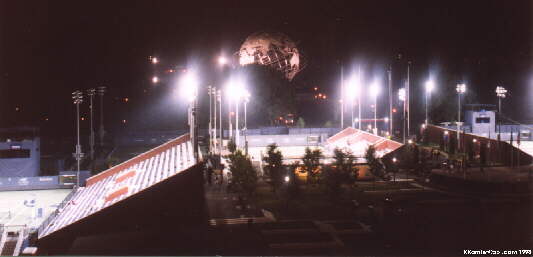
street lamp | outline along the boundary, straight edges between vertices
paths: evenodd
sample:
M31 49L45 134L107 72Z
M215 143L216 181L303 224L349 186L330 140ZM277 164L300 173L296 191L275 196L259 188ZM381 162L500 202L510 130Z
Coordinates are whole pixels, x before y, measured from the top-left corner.
M196 163L198 160L198 134L197 136L198 128L198 114L197 107L198 103L197 99L198 93L198 80L196 76L193 72L187 72L181 79L180 83L182 95L189 103L188 119L189 121L191 140L192 138L194 156Z
M425 85L425 124L428 124L428 95L430 95L434 88L434 83L432 80L428 80Z
M465 93L466 91L466 84L462 83L458 84L457 83L456 90L458 94L458 113L457 132L457 137L459 143L460 136L461 116L461 95Z
M370 89L370 93L373 98L374 102L374 134L377 134L377 95L378 95L380 90L379 85L377 81L375 81L371 84Z
M159 61L157 57L151 57L151 60L152 64L157 64Z
M247 105L250 99L250 94L247 90L245 90L243 98L244 96L244 128L245 146L245 153L247 156L248 152L248 148L247 133Z
M76 151L74 154L75 158L77 162L77 187L79 187L80 169L81 160L83 156L83 153L81 152L80 137L80 123L79 106L83 101L83 92L78 90L72 93L72 95L73 102L76 106L77 114L77 140Z

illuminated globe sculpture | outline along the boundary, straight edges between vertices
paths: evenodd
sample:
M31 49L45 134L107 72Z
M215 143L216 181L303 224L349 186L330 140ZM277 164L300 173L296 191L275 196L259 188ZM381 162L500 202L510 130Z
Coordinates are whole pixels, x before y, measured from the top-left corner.
M256 64L265 65L280 71L288 80L292 80L298 72L302 70L303 66L303 60L301 55L294 42L287 36L278 32L257 32L246 38L238 53L239 57L239 62L241 65Z

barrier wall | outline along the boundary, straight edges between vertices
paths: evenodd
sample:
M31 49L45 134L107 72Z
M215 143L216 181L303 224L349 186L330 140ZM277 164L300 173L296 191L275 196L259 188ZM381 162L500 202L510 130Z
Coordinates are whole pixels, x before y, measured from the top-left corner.
M445 128L432 125L428 125L424 133L427 138L426 140L430 143L441 145L450 146L450 141L455 139L456 145L461 152L469 152L471 148L477 156L480 151L481 144L487 145L487 161L492 162L501 163L505 165L530 165L533 161L533 157L506 142L479 136L467 133L460 133L459 142L457 142L457 131L455 130ZM475 138L477 142L473 142ZM447 135L445 134L447 130Z

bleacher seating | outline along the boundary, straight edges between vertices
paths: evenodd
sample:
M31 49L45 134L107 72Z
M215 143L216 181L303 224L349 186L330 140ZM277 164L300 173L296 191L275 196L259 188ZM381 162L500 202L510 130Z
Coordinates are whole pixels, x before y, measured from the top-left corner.
M46 226L39 230L39 239L49 235L87 217L92 214L98 212L163 181L176 174L196 164L191 143L189 139L189 135L184 135L109 169L88 179L86 187L79 188L73 197L63 208L59 210L55 218Z

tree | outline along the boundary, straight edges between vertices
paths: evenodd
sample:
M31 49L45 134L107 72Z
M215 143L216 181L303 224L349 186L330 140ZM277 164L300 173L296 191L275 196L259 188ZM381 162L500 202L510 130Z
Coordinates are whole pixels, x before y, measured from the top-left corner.
M267 146L267 156L264 157L263 160L266 164L264 168L267 175L270 179L270 183L275 193L279 188L283 182L284 169L282 163L283 158L282 153L278 150L278 146L274 143Z
M338 148L334 149L334 161L333 165L325 168L322 174L326 192L332 199L338 199L338 198L342 192L342 184L352 184L357 178L358 174L358 170L355 166L355 158L351 152L345 152Z
M370 144L365 153L365 159L366 159L370 169L371 174L372 174L376 177L384 177L384 167L376 156L376 151L374 146Z
M320 160L323 156L322 150L318 149L312 150L308 147L305 148L305 153L302 159L304 167L305 172L307 172L308 178L308 183L311 182L317 182L318 174L319 170L318 169L320 165Z
M228 155L229 161L229 169L232 174L232 178L230 186L233 190L242 195L246 195L251 196L255 192L257 185L257 173L253 167L252 163L249 157L243 154L241 150L236 150L233 154Z
M297 127L300 128L305 128L305 122L303 118L301 117L299 117L297 121Z
M227 147L230 153L235 153L235 152L237 148L235 143L231 138L228 142Z

